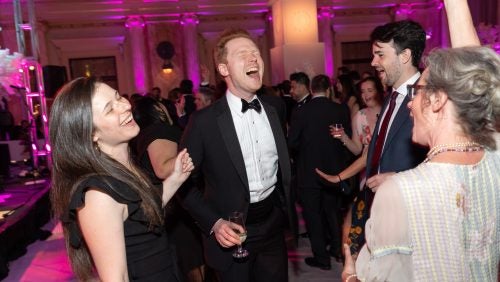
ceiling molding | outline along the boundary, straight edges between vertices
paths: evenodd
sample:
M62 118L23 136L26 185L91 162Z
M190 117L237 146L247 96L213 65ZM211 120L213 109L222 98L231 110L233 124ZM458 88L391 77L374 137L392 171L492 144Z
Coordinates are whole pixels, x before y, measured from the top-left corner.
M89 50L89 46L98 46L99 49L114 49L119 48L124 43L125 37L123 36L116 36L112 37L108 37L86 38L59 39L51 39L51 42L59 49L64 51L71 50L71 52L85 51Z
M75 0L71 1L51 0L35 0L36 21L45 22L49 28L73 28L97 26L107 26L122 25L129 16L142 16L146 23L177 22L183 13L194 13L199 17L200 23L210 23L228 21L260 20L268 15L275 0L113 0L109 1L93 0ZM387 14L391 13L392 8L408 5L415 9L434 7L441 1L439 0L318 0L317 8L328 7L334 10L335 17L360 17ZM0 0L0 25L5 29L13 28L13 8L12 1ZM25 6L23 19L28 20Z

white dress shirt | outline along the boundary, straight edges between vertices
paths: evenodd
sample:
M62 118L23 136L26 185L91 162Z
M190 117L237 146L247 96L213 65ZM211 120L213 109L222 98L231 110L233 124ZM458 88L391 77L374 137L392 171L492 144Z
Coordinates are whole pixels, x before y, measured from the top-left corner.
M396 99L396 102L395 107L390 120L388 126L386 133L387 134L389 133L393 122L396 115L401 106L407 107L406 106L408 105L402 105L403 102L408 92L407 85L409 85L413 84L418 80L420 76L420 72L418 72L415 74L405 82L396 89L394 89L394 87L392 92L396 91L399 93ZM386 107L385 111L381 117L380 116L382 122L383 120L389 107ZM384 137L384 147L385 145L385 138L387 135ZM385 148L382 148L382 153L384 149ZM380 132L380 127L378 129Z
M256 111L252 109L248 109L245 113L241 113L242 105L241 99L233 94L228 90L226 94L226 98L228 102L245 164L250 193L250 202L253 203L261 201L268 197L273 191L277 181L278 161L278 155L273 133L264 108L263 106L260 114ZM256 95L253 99L257 99Z

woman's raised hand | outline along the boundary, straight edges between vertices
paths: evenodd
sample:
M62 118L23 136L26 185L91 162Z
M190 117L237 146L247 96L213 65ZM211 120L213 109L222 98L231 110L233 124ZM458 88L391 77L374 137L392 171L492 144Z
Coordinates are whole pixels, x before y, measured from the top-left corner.
M178 183L183 183L189 176L193 170L194 169L194 165L191 158L188 153L186 148L181 151L178 154L175 161L174 169L172 173L169 177L171 181Z

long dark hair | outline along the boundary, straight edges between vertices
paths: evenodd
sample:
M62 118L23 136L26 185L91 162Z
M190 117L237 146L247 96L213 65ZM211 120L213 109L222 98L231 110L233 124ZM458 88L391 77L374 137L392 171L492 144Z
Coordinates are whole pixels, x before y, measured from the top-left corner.
M51 110L49 129L52 146L53 169L52 174L52 187L50 195L53 209L55 216L63 218L69 211L69 203L79 184L90 175L109 176L118 179L129 186L142 199L141 206L151 225L161 225L162 221L160 201L158 201L159 194L152 189L150 183L144 175L132 172L128 168L99 150L93 142L93 134L95 129L93 123L91 99L95 93L97 81L93 78L78 78L65 85L58 93ZM68 253L73 270L78 279L85 281L95 276L93 262L86 244L84 243L78 248L74 248L69 241L69 224L62 224Z
M342 74L344 75L339 75L337 78L338 82L342 85L342 91L339 91L337 87L335 87L335 97L341 100L342 101L340 102L347 103L350 97L353 96L355 97L358 103L359 103L359 99L356 94L356 90L354 82L350 76L346 74Z
M156 100L150 97L145 96L136 100L133 105L133 117L136 122L142 130L148 126L157 123L164 123L172 125L173 123L171 118L166 110L166 108L162 110L162 104Z

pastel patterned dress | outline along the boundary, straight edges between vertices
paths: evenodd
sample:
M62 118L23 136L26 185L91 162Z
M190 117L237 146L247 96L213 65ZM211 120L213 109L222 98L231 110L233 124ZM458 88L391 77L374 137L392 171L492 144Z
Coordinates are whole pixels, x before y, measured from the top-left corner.
M366 206L365 196L363 192L358 194L352 208L352 219L351 228L349 234L349 240L348 242L351 248L351 254L357 254L365 242L364 233L365 224L369 216L369 207ZM353 119L353 129L357 134L362 144L367 145L369 144L368 140L372 133L373 128L375 124L371 125L369 124L367 114L367 108L359 110ZM359 189L362 190L366 182L366 176L364 168L359 174L360 184Z
M358 277L364 281L496 281L500 255L500 153L487 151L481 161L473 165L459 165L443 163L424 163L413 169L395 175L383 184L376 193L371 212L371 216L366 225L366 244L361 251L356 263Z
M354 116L353 121L353 131L356 131L361 143L367 146L369 143L369 138L371 137L375 124L371 125L369 124L367 114L367 107L358 111L358 113ZM359 173L360 181L360 189L363 188L366 181L365 176L365 171L364 169Z

